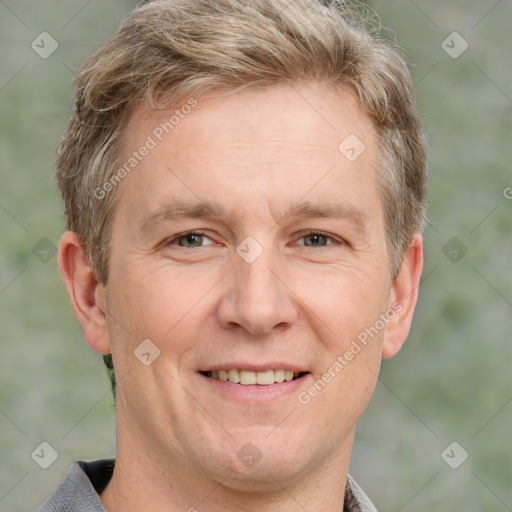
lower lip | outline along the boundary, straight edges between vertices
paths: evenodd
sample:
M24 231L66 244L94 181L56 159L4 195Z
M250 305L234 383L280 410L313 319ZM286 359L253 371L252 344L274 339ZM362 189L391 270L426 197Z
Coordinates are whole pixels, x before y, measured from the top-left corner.
M216 392L229 398L246 402L263 403L261 402L270 401L295 394L296 395L301 387L308 384L312 374L306 374L301 377L291 381L285 381L281 383L276 383L268 385L243 385L215 379L206 376L202 374L197 374L202 378L206 385L209 385Z

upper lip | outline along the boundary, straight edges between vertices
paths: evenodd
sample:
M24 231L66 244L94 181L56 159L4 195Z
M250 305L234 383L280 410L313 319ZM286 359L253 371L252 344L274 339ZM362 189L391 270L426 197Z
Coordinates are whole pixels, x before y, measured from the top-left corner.
M261 364L257 364L242 362L230 362L220 364L212 365L202 369L199 371L214 371L236 369L257 372L264 372L264 371L281 369L291 371L295 373L300 373L309 372L305 368L299 365L287 363L275 362Z

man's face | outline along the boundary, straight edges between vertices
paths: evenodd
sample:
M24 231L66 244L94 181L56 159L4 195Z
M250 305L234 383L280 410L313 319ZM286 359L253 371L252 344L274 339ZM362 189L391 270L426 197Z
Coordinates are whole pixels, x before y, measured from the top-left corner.
M156 144L122 182L112 228L112 246L109 280L106 292L110 341L118 380L117 407L118 423L137 443L139 452L174 466L178 459L184 470L245 483L291 480L337 458L349 458L354 426L366 406L373 391L390 322L375 324L393 303L386 248L383 208L376 182L376 137L371 123L351 97L322 87L282 85L225 95L210 93L158 140L155 131L175 110L152 112L141 109L132 115L123 144L121 165L152 138ZM134 352L142 341L149 339L161 353L151 364L144 365ZM297 379L266 385L249 385L221 380L229 370L231 379L281 380L292 371ZM375 329L358 351L352 343L371 326ZM320 379L316 392L308 390ZM352 350L353 357L348 360L344 353ZM331 378L321 377L330 370Z

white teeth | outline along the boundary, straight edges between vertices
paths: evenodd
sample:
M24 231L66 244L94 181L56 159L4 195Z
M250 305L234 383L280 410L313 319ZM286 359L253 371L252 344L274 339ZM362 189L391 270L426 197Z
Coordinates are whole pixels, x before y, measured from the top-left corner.
M234 383L245 385L270 385L276 383L280 383L284 381L291 381L293 378L298 376L298 374L291 371L282 369L270 370L259 372L245 370L231 369L229 370L210 371L207 375L214 379Z
M228 378L231 383L240 383L240 374L238 370L234 369L228 371Z
M262 385L269 385L274 383L275 381L275 371L271 370L266 371L262 372L257 372L255 375L255 379L257 384Z
M285 375L285 370L280 369L274 371L274 381L280 383L284 381Z
M255 372L245 370L241 370L240 373L240 378L239 382L244 385L251 385L256 384L257 380Z

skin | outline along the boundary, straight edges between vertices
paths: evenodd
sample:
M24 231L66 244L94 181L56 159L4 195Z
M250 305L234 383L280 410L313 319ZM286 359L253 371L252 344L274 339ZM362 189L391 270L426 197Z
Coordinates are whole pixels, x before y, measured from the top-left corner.
M391 281L386 246L383 208L375 178L377 147L373 125L351 96L319 84L285 84L228 94L212 91L123 179L112 225L112 250L108 285L97 283L75 233L64 233L59 248L59 266L74 309L89 345L100 353L112 352L117 376L117 462L112 480L100 497L107 510L230 510L307 511L341 510L356 422L366 407L374 389L382 357L391 357L400 349L409 332L423 263L421 235L412 237L397 280ZM246 387L214 381L199 373L214 367L280 368L286 365L309 373L293 383ZM298 394L308 390L365 329L398 302L400 311L306 406L298 401ZM122 145L126 160L172 112L153 112L141 107L132 114ZM220 203L225 211L198 217L171 218L151 217L162 205L207 201ZM306 202L316 206L343 205L343 216L296 216L290 209ZM367 147L352 163L337 148L349 134L355 134ZM151 365L144 366L133 352L144 339L151 339L161 354ZM262 253L250 264L235 251L248 236L256 240ZM251 466L236 454L248 452L261 458ZM202 230L204 238L182 236L190 230ZM310 230L323 231L328 237L306 235Z

